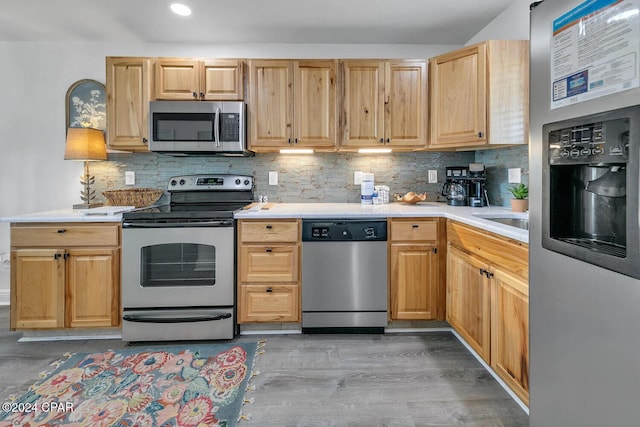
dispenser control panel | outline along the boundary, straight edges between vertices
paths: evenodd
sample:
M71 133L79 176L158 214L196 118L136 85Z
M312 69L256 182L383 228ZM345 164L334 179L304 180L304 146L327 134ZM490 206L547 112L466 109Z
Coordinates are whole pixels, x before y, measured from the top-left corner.
M629 150L629 119L617 119L607 121L578 125L567 128L551 130L546 135L549 148L548 163L554 165L571 164L623 163L628 162Z

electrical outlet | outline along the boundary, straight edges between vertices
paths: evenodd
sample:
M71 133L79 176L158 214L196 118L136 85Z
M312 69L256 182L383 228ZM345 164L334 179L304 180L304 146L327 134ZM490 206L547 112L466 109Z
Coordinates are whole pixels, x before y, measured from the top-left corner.
M428 183L437 183L437 170L428 170Z
M278 172L276 171L269 171L269 185L272 185L277 186L278 184Z
M508 183L512 184L516 184L521 183L521 168L509 168L508 171Z
M354 185L360 185L362 184L363 172L361 171L354 171Z
M126 171L125 174L125 185L135 185L135 172L133 171Z

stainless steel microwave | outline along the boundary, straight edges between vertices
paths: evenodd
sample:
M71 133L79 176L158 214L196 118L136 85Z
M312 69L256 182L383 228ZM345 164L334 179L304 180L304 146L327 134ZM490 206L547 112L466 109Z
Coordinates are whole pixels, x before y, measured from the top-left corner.
M251 155L246 146L246 108L243 101L226 101L222 102L204 101L151 101L149 112L149 130L150 140L149 147L150 151L175 155L217 155L242 156Z

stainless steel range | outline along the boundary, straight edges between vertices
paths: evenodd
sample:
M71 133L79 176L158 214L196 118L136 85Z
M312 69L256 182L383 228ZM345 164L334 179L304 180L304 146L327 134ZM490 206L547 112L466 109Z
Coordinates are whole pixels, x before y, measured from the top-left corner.
M170 197L169 204L124 213L122 239L122 303L123 307L122 340L129 341L229 339L234 337L236 330L235 301L235 245L233 212L253 201L253 178L249 176L231 175L190 175L171 177L168 186Z

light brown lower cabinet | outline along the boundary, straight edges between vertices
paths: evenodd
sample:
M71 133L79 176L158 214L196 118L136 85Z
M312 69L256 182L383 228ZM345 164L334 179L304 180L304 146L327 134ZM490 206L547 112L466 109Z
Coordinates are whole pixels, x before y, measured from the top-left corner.
M241 323L258 322L298 322L300 309L299 304L300 297L298 285L242 285L239 303L241 310Z
M299 322L301 317L300 292L301 271L300 262L301 249L300 236L301 220L239 220L238 227L238 323L279 322Z
M120 224L40 224L36 225L11 225L11 308L10 329L18 329L111 327L120 325L120 261L119 256Z
M491 339L490 306L491 302L490 293L490 282L481 271L486 271L487 265L484 261L449 244L447 252L447 319L449 323L471 346L485 361L490 362Z
M444 306L440 297L444 290L441 271L441 261L442 252L439 239L444 233L439 230L441 220L437 218L391 218L389 222L389 266L390 288L390 320L431 320L444 318Z
M447 254L447 321L492 368L521 400L528 405L529 401L529 345L528 245L449 220L447 226L448 249Z

